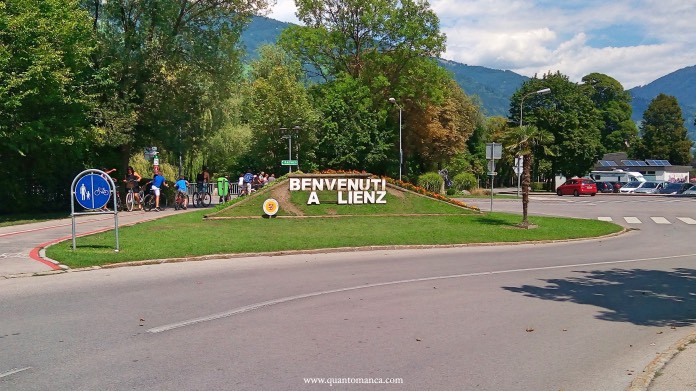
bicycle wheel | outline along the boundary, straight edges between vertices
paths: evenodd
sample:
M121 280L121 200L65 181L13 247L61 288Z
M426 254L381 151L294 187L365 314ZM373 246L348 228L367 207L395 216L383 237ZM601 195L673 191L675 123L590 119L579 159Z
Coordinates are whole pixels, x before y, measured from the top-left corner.
M155 204L155 199L154 195L150 194L149 194L147 195L146 195L143 201L143 206L145 211L150 211L154 208Z
M206 192L206 193L203 194L202 199L202 203L204 207L209 207L212 201L212 197L211 194Z
M198 192L194 192L192 197L193 207L197 208L201 206L199 204L201 200L201 199Z
M134 206L134 195L132 191L129 191L126 196L125 203L126 209L130 212L133 210Z

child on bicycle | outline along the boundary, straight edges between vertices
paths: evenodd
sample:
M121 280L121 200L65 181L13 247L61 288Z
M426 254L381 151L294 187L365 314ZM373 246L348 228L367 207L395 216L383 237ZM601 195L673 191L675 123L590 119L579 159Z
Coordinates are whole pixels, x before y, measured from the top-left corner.
M180 175L174 186L177 190L176 202L181 204L179 205L184 209L186 209L186 205L184 205L182 200L185 200L187 195L189 182L185 178L185 177Z

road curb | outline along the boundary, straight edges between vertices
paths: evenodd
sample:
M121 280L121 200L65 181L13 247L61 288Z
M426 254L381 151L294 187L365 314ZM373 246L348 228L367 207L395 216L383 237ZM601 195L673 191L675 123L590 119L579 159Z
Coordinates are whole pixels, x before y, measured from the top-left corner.
M696 329L688 335L682 338L673 344L665 351L661 353L647 365L640 375L634 379L626 390L627 391L647 391L652 381L660 370L664 368L674 357L689 345L696 342Z

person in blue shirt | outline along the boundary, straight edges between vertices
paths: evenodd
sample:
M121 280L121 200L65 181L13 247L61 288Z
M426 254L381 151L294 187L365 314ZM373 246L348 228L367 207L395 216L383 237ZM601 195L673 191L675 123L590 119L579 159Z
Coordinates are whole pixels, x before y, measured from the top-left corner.
M160 191L162 186L168 187L165 178L159 172L155 172L154 176L151 182L152 185L151 188L155 195L155 207L154 211L159 212Z
M175 188L177 189L177 195L176 199L177 201L182 200L186 200L187 193L188 191L187 186L188 188L189 183L185 178L184 176L180 176L175 184ZM181 204L183 208L186 209L186 205Z

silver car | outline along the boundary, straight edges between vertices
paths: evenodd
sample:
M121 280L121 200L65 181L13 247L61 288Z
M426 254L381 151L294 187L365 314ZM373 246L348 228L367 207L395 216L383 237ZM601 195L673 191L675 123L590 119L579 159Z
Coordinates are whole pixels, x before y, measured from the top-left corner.
M661 190L665 183L665 182L652 181L648 181L643 183L643 185L638 188L634 189L634 193L651 194L657 194Z
M623 194L628 193L634 193L634 191L642 186L642 185L647 182L632 181L625 184L619 189L619 192Z

